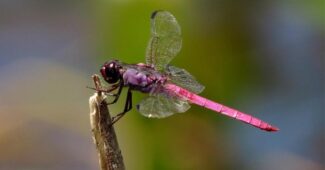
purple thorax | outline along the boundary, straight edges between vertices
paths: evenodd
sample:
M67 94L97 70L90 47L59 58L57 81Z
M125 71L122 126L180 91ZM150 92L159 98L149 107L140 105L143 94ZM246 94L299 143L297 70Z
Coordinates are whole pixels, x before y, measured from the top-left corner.
M141 64L133 65L129 65L124 69L123 70L123 76L124 86L128 86L135 90L138 90L142 92L147 93L152 92L156 86L158 84L162 84L166 82L166 76L161 74L151 67L144 65L140 63Z

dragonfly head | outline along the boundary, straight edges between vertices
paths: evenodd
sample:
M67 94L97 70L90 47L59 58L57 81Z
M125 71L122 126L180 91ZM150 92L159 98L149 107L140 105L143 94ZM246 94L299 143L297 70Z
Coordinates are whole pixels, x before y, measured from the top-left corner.
M101 68L100 71L103 77L109 84L113 84L117 82L117 81L121 79L121 74L119 70L122 68L120 64L117 60L107 61Z

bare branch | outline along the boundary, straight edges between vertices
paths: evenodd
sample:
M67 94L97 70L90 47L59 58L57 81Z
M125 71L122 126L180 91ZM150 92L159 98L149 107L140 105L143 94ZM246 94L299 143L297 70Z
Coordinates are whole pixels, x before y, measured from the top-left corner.
M109 112L106 101L105 102L106 96L102 91L98 75L93 75L92 77L94 81L97 92L92 96L91 96L89 100L90 114L91 127L93 135L93 140L96 145L96 147L99 157L99 161L101 170L124 170L125 168L123 161L122 155L120 150L118 144L114 128L111 124L112 121Z

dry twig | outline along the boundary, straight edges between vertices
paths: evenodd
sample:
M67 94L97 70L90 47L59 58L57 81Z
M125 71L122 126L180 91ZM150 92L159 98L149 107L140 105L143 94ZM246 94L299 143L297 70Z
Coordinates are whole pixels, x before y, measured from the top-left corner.
M101 170L121 170L125 169L121 152L119 148L114 128L111 124L112 120L105 100L106 96L103 92L100 91L101 87L100 81L98 75L93 75L92 77L95 84L96 90L97 92L89 98L90 114L91 128L92 130L94 143L96 144L96 148L99 156L99 161Z

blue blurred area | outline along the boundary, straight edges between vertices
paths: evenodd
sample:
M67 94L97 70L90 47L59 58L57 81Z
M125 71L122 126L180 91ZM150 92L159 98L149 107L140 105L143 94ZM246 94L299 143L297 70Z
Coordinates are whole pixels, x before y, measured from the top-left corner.
M324 169L324 51L324 2L316 0L312 1L233 1L217 0L189 1L181 0L175 1L119 0L101 1L40 1L36 0L20 1L8 1L2 0L0 6L0 169L99 169L96 151L91 137L87 99L93 92L84 87L91 84L90 74L97 73L102 63L110 58L117 58L129 63L144 62L145 50L150 33L150 13L157 9L169 10L175 15L182 28L183 38L183 49L172 63L191 72L207 89L201 94L208 98L253 115L279 127L281 131L274 133L267 133L194 105L187 114L180 114L164 119L148 119L143 117L134 110L117 123L116 127L119 141L127 169L258 169L313 170ZM125 94L123 94L121 101L110 108L112 113L117 113L122 110ZM143 95L135 93L135 103L140 101Z

